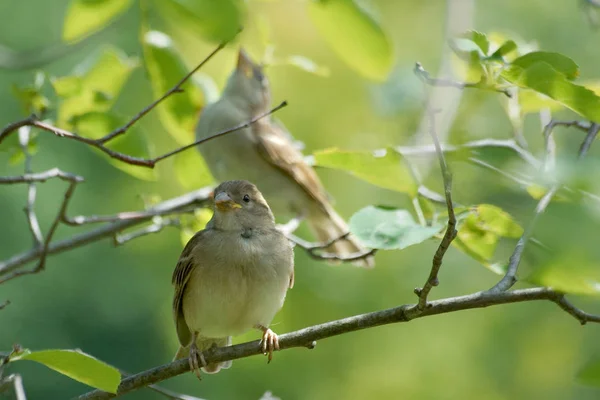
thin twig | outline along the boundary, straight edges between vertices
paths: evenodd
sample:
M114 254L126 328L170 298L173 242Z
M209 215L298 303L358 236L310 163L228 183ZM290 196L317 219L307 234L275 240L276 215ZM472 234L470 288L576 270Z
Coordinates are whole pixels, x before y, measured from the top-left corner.
M433 258L430 274L422 288L416 288L415 293L419 296L418 307L419 310L424 310L427 304L427 298L432 288L439 285L438 275L442 264L444 255L457 234L456 227L457 223L452 200L452 174L446 162L439 139L436 132L435 121L435 116L432 111L430 114L430 133L436 149L444 185L444 191L448 215L448 221L446 230L444 235Z
M37 192L37 188L36 183L33 181L28 184L28 192L26 204L24 210L28 222L28 226L33 237L33 243L34 247L42 246L43 238L35 209L35 204ZM30 132L31 128L28 126L23 126L18 129L19 143L25 158L24 163L24 171L26 175L32 173L31 162L32 157L28 148L30 140Z
M113 158L128 164L152 168L159 162L174 155L203 143L224 135L235 132L246 127L271 114L286 106L288 102L284 101L272 109L257 116L246 122L216 133L208 137L196 141L188 145L181 147L155 158L147 159L133 156L118 152L107 147L99 140L86 138L44 122L36 120L30 121L28 119L26 125L30 125L51 133L59 137L63 137L84 143L101 151ZM14 131L5 129L0 135L0 143L6 137Z
M587 134L579 149L578 154L579 159L584 158L587 153L593 142L598 134L600 128L600 124L594 122L588 129Z
M506 272L500 281L488 291L494 293L505 291L511 288L517 281L516 275L521 258L526 245L531 237L536 223L540 216L545 210L553 197L560 188L560 183L556 183L552 187L539 201L535 209L533 218L519 240L509 260L509 264ZM600 129L600 124L593 123L588 128L588 133L581 145L578 154L579 159L582 159L586 154L598 133ZM579 126L574 122L551 121L544 129L544 137L550 136L553 127L561 125L572 126Z
M57 228L61 221L65 218L68 205L74 191L78 183L82 182L81 178L78 177L71 181L66 191L60 208L47 233L42 246L39 250L39 261L35 268L27 270L20 270L12 272L0 280L0 284L20 276L28 274L36 274L44 269L51 241Z
M529 224L522 235L519 239L512 254L509 259L509 263L505 274L500 281L487 291L493 293L503 292L511 288L517 281L516 275L526 245L529 241L533 233L536 223L547 207L553 197L561 186L557 184L555 185L541 198L536 206L533 217Z
M112 238L114 234L152 219L153 215L148 215L147 218L122 220L105 224L97 228L87 232L75 235L69 238L50 244L47 250L47 255L57 254L75 248L80 247L89 243L106 238ZM149 214L152 212L163 213L168 210L173 212L177 212L181 209L188 209L193 206L202 207L208 204L210 194L214 187L206 187L163 202L147 210ZM34 249L18 254L3 262L0 262L0 276L5 275L30 262L39 259L42 253L41 249Z
M346 233L326 242L316 243L312 243L300 238L297 236L290 233L286 233L286 237L293 243L307 252L312 259L334 261L348 262L362 260L372 256L377 252L377 249L371 249L345 255L340 255L333 253L320 251L326 249L337 242L346 239L350 233Z
M513 151L518 156L533 167L538 169L541 164L539 160L529 152L523 148L513 139L482 139L464 143L456 146L447 144L442 145L442 149L444 153L455 153L465 149L474 150L486 148L501 148ZM404 156L415 156L431 154L437 153L434 145L424 145L422 146L401 146L395 147L395 150Z
M416 62L414 70L415 74L427 84L432 86L453 87L459 89L472 88L476 88L495 91L501 93L510 98L511 94L509 90L504 88L495 88L483 86L479 83L474 83L460 82L452 79L434 78L430 76L429 72L426 71L421 64L422 63Z
M155 211L143 211L123 212L112 215L99 215L83 216L67 217L62 221L66 224L72 226L78 226L88 224L112 222L130 220L146 220L150 217L157 217L167 215L193 213L198 207L191 207L189 208L184 208L173 211L174 210L164 210L159 212Z
M297 347L313 348L319 340L347 333L389 324L407 322L418 318L472 309L483 308L496 305L534 301L549 301L555 303L581 323L589 322L600 323L600 315L594 315L586 313L565 301L563 295L548 288L530 288L505 292L493 293L479 293L431 301L426 309L420 311L417 304L405 305L389 309L358 315L313 326L279 336L281 350ZM81 395L78 399L107 399L114 398L189 371L191 367L187 358L153 368L123 379L120 384L116 395L96 390ZM213 349L204 353L205 360L209 363L221 362L262 354L258 340L237 345Z
M168 91L159 98L146 107L137 114L128 122L126 124L103 137L97 140L99 143L103 144L124 133L133 125L159 104L170 96L175 93L182 92L181 86L196 72L201 68L215 55L226 46L227 42L223 42L216 47L210 54Z
M0 381L0 393L4 392L6 388L12 388L14 393L14 400L26 400L26 397L21 376L18 374L12 374L1 380Z
M0 176L0 184L16 184L32 182L45 182L50 179L57 178L66 181L70 181L83 178L76 175L70 173L64 172L57 168L54 168L49 170L38 173L31 173L19 176L15 176L5 177Z
M6 307L11 304L10 300L5 300L4 302L0 304L0 310L4 309Z
M113 242L116 246L121 245L127 242L138 238L144 236L162 231L163 228L169 226L174 226L178 227L181 225L179 218L167 218L165 219L158 217L158 220L152 224L148 226L130 233L126 234L115 234Z

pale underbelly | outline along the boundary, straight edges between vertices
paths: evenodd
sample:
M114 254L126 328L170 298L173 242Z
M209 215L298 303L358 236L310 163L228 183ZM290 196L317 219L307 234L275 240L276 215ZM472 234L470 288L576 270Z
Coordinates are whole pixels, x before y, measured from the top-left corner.
M268 269L260 274L249 274L241 269L227 268L218 268L211 270L200 270L191 277L183 299L184 315L188 326L192 332L196 330L201 336L216 338L239 335L258 325L268 326L283 304L289 282L289 278Z

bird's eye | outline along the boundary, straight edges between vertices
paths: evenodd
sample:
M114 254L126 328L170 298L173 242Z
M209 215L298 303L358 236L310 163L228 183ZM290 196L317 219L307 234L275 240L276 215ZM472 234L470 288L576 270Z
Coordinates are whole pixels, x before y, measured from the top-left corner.
M244 202L248 203L250 202L250 198L249 195L245 194L247 195L244 195L243 200Z

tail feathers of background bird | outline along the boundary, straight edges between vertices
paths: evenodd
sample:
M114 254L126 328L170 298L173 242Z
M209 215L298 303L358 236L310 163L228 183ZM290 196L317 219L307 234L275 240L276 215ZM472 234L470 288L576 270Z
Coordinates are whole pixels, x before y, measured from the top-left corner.
M346 223L333 209L329 208L326 212L321 209L309 215L308 224L319 242L327 242L336 239L349 232L349 229ZM358 241L358 240L351 235L343 239L337 241L330 246L325 251L344 257L355 255L366 251ZM356 266L371 268L375 265L373 256L369 256L352 262Z
M229 337L216 339L212 339L201 337L198 338L196 343L199 351L203 351L207 350L216 344L216 347L231 346L232 342L232 338L230 335ZM222 369L229 369L232 364L232 360L216 363L210 363L206 366L201 368L204 373L211 374L217 373ZM173 361L184 358L189 357L189 346L184 347L180 346L173 360Z

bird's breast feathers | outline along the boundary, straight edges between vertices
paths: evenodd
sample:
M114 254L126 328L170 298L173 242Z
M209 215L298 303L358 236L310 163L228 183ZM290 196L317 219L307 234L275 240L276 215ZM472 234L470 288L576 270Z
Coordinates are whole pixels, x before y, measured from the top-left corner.
M283 304L293 266L292 248L284 246L285 251L281 251L281 246L274 246L280 239L276 233L253 230L251 232L245 231L217 232L206 239L213 243L207 243L199 249L198 259L202 260L190 277L184 297L184 312L186 321L189 327L208 337L218 337L241 334L258 324L268 326L276 313Z

